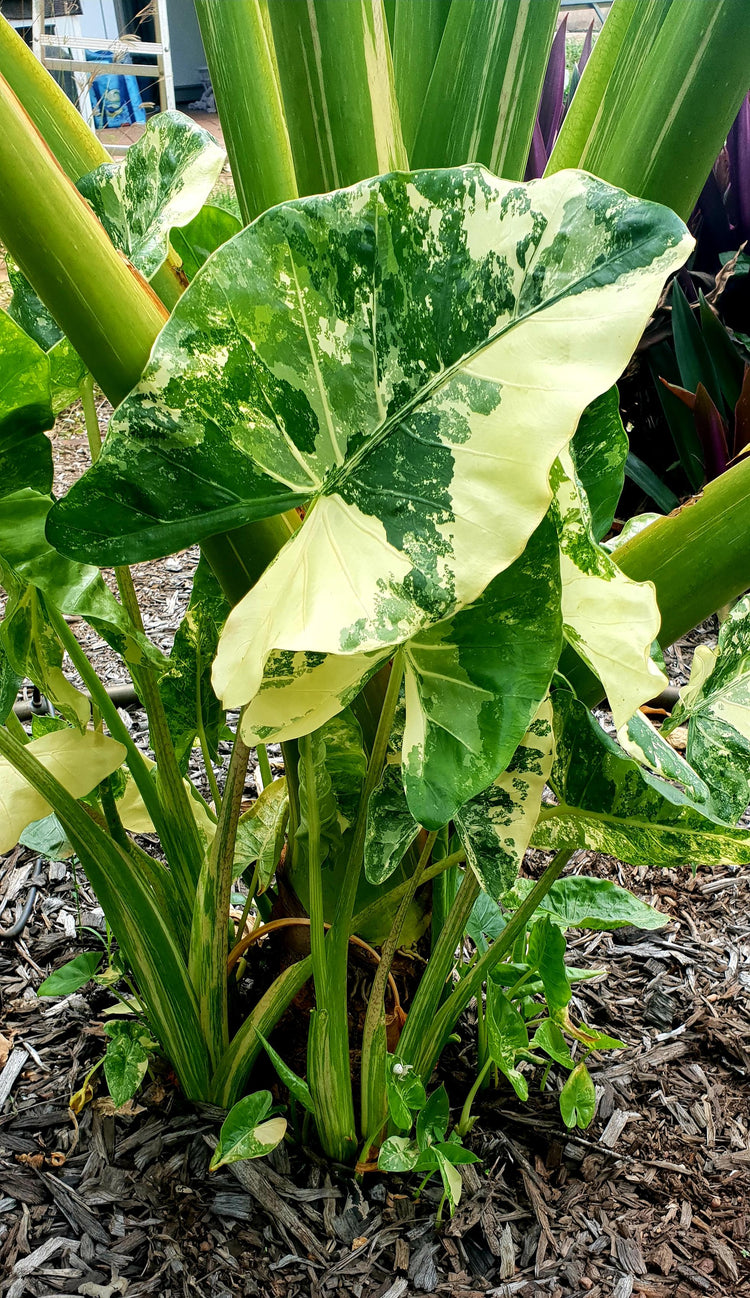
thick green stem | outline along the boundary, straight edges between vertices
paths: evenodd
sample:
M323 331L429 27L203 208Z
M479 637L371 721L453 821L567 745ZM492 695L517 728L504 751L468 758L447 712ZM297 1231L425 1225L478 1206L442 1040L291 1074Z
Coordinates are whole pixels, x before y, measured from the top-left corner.
M0 76L5 78L66 175L75 182L79 177L99 166L111 162L110 156L95 134L91 131L64 92L38 60L21 36L13 29L5 18L0 17Z
M118 254L97 218L56 162L5 80L0 77L0 238L114 404L118 403L135 384L147 361L154 340L168 315L146 281Z
M256 754L262 783L264 789L272 782L273 778L270 766L266 745L264 744L259 744L256 749Z
M384 1124L387 1116L387 1102L385 1090L385 1058L387 1051L385 1007L385 993L388 979L408 910L420 884L437 838L437 830L428 835L413 874L408 881L386 941L381 949L381 958L374 977L368 1003L363 1031L361 1065L361 1131L368 1132L373 1131L379 1120Z
M438 941L433 951L413 1000L399 1044L398 1056L409 1062L418 1054L422 1039L428 1035L442 998L444 987L454 963L456 950L463 937L472 909L481 889L473 871L467 869L446 919Z
M326 961L324 905L321 866L321 824L319 802L317 794L316 766L310 735L299 739L300 766L306 797L305 806L308 836L308 869L309 891L310 941L317 1006L321 1009L327 1008L328 979Z
M461 978L451 994L431 1020L425 1024L421 1037L413 1030L405 1041L406 1031L411 1025L413 1007L399 1045L399 1055L412 1064L425 1080L429 1078L445 1042L460 1015L474 996L478 995L491 970L501 961L512 948L518 936L524 933L529 920L552 885L562 872L573 855L573 850L563 849L556 854L527 897L500 934L468 973ZM415 1005L421 989L421 984L415 999Z
M349 1052L347 973L350 931L363 857L369 799L380 778L403 679L403 656L399 650L394 659L381 715L361 794L357 817L354 826L343 884L333 922L325 939L325 965L324 1000L316 985L316 1002L318 1007L311 1018L308 1055L308 1074L315 1103L321 1144L328 1155L341 1161L349 1161L356 1154L356 1133Z
M276 59L265 0L196 0L196 11L241 209L246 224L270 207L297 196L296 178L277 72Z
M102 437L96 407L93 395L94 380L92 374L87 374L82 381L80 390L90 457L92 464L96 463L101 452Z
M237 736L233 749L215 835L201 871L196 894L190 943L189 974L198 1002L200 1019L213 1067L217 1067L229 1044L228 1021L228 985L227 972L229 909L234 866L236 831L241 809L249 752L249 748Z

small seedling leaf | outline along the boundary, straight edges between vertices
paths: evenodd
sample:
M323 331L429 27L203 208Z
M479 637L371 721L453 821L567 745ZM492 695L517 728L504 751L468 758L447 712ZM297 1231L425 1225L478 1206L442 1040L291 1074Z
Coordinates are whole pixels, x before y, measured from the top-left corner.
M84 952L62 966L43 981L36 994L41 997L61 997L70 995L78 990L91 980L102 960L103 952Z
M584 1128L588 1127L593 1119L596 1107L596 1096L593 1082L584 1063L581 1063L574 1068L561 1091L559 1099L561 1115L567 1127L571 1128L577 1126Z
M245 1097L232 1107L222 1126L218 1143L209 1167L210 1171L237 1161L265 1156L275 1148L283 1138L287 1127L286 1119L278 1116L263 1122L272 1105L272 1095L264 1090Z

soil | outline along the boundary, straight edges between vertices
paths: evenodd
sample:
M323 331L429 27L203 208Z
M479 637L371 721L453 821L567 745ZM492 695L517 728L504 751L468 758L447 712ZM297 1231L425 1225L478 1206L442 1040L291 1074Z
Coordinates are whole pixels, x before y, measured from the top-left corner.
M104 938L104 918L84 877L67 862L48 864L24 934L0 945L0 1296L78 1294L87 1296L270 1295L274 1298L335 1294L388 1298L422 1294L612 1298L750 1295L750 870L688 871L629 870L615 862L591 855L577 859L576 870L615 878L671 917L658 933L570 934L571 962L608 972L593 982L576 985L574 1006L587 1021L629 1043L624 1051L595 1055L590 1063L599 1099L594 1123L584 1132L567 1132L560 1119L555 1075L522 1106L506 1085L483 1093L470 1143L482 1163L463 1168L464 1196L454 1218L436 1229L437 1187L430 1184L416 1201L413 1181L374 1174L358 1184L347 1170L326 1165L313 1150L284 1144L267 1160L206 1172L222 1114L185 1103L168 1071L156 1072L136 1099L117 1112L96 1079L93 1099L75 1118L68 1101L103 1052L107 992L90 988L61 1000L40 1000L35 991L50 970ZM188 598L196 551L137 568L135 575L148 632L167 650ZM438 1074L458 1107L473 1079L473 1027L469 1013ZM23 905L35 860L21 847L0 863L1 925ZM86 462L85 440L75 408L55 435L60 489L77 477ZM716 629L709 624L669 653L670 675L680 684L696 640L711 643ZM75 625L108 685L123 678L108 650ZM144 716L135 706L124 713L139 743L148 745ZM281 1050L292 1050L283 1024L274 1039ZM251 770L246 795L256 792Z

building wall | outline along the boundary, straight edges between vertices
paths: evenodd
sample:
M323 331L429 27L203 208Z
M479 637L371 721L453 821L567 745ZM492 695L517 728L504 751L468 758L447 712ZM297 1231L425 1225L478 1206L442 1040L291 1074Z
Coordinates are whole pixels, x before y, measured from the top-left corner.
M176 97L178 103L196 98L201 88L200 67L206 64L193 0L168 0L167 6ZM81 34L94 39L103 37L114 38L119 34L114 0L82 0Z

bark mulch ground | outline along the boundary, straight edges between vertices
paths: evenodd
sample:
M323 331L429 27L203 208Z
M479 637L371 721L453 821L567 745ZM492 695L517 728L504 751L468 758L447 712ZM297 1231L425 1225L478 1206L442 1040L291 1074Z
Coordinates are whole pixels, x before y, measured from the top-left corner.
M374 1175L358 1185L346 1170L327 1166L314 1152L283 1145L271 1158L208 1174L207 1167L220 1122L218 1112L185 1104L168 1072L153 1076L137 1099L116 1113L101 1084L76 1119L67 1102L104 1050L108 994L95 987L56 1002L37 998L36 988L51 969L103 939L105 922L85 879L66 862L49 864L23 936L0 942L0 1296L79 1294L86 1298L269 1295L273 1298L333 1294L387 1298L422 1294L612 1298L750 1295L750 871L630 871L605 858L589 857L576 868L616 879L670 915L670 925L656 933L570 934L571 963L608 970L606 978L576 986L574 1006L587 1021L629 1042L627 1050L593 1057L598 1100L596 1119L585 1133L568 1133L560 1121L555 1078L523 1107L508 1087L484 1092L469 1142L483 1163L464 1168L464 1197L454 1219L435 1229L438 1189L430 1185L416 1202L413 1182ZM148 630L167 649L188 596L194 552L136 572ZM21 848L0 863L0 926L23 904L36 864L30 852ZM459 1106L472 1080L472 1030L468 1019L460 1043L447 1051L441 1071L453 1104ZM81 436L71 415L70 439L56 448L63 486L86 464ZM669 657L672 679L683 681L693 636ZM120 678L114 663L90 645L107 684ZM142 713L127 713L136 738L146 743Z

